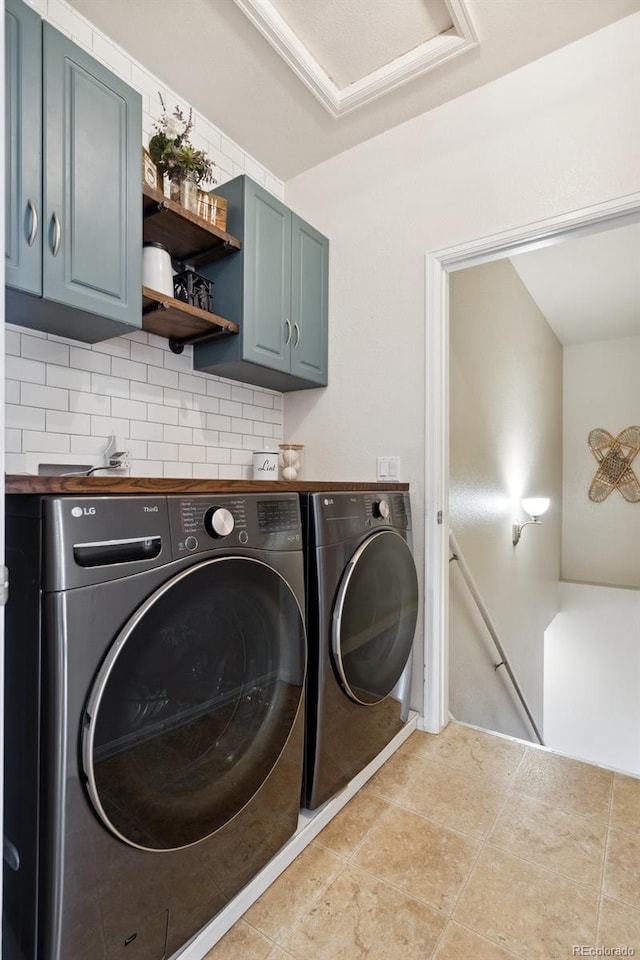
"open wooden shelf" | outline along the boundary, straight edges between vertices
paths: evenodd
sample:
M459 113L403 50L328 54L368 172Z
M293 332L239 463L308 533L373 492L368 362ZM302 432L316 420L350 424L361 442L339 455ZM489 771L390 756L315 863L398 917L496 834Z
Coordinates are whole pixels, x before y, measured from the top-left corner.
M241 249L242 244L237 238L219 229L147 185L143 183L143 230L145 242L161 242L169 251L174 260L191 263L195 268L201 264L235 253Z
M143 286L142 291L143 309L142 330L174 341L178 344L188 342L195 338L199 340L210 340L218 337L239 333L239 328L236 324L224 318Z

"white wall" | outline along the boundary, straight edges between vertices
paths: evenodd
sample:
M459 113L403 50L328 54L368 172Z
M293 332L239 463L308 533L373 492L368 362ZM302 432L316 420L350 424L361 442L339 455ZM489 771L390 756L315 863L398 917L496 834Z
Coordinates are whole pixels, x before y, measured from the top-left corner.
M374 478L376 454L400 454L403 479L411 482L418 557L423 553L424 490L425 324L424 254L640 191L637 156L640 121L640 14L636 14L332 159L285 184L285 199L331 239L330 277L329 388L321 394L288 394L285 410L285 433L290 440L306 443L307 475L322 478Z
M543 725L543 672L544 630L557 612L561 545L562 449L562 346L508 259L500 260L452 273L450 289L450 524L540 729ZM495 648L485 649L487 630L469 615L469 592L454 564L450 565L450 709L454 718L520 737L520 719L514 724L512 703L503 703L514 698L513 691L491 680L492 664L500 659ZM524 496L548 496L552 502L541 526L526 528L517 547L512 544L512 522L526 520L519 501Z
M561 583L561 611L550 626L545 637L545 740L548 745L562 752L591 762L610 766L640 777L640 591Z
M122 439L132 455L131 475L243 479L251 476L251 452L283 437L283 396L279 393L193 372L191 346L178 356L170 352L167 340L142 331L91 346L9 325L7 339L6 384L6 470L10 473L38 473L38 464L98 465L110 433ZM186 117L190 107L63 0L28 0L37 12L141 94L143 105L143 142L147 144L161 110L159 92L170 110L180 104ZM282 198L283 184L202 115L194 113L193 145L206 151L216 165L215 176L219 184L244 172Z
M563 530L562 573L563 579L620 586L640 587L640 504L627 502L617 490L612 491L604 502L598 503L589 500L588 491L598 466L587 443L590 430L600 427L615 436L626 427L640 424L640 336L583 344L567 345L564 350L564 407ZM631 467L640 479L640 455Z

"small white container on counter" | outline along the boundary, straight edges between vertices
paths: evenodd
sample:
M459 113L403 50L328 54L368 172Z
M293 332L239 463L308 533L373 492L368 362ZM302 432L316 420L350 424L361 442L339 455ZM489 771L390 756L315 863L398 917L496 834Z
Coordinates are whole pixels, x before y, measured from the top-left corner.
M301 478L303 464L304 444L283 443L279 445L279 462L281 479L288 481L294 481Z
M268 449L253 452L253 480L278 480L278 454L276 450Z

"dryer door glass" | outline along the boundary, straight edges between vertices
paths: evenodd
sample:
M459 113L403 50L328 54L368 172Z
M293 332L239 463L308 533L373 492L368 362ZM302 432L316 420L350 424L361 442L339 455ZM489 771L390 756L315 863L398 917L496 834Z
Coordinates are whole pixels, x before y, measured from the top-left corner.
M157 590L127 623L115 641L95 681L87 707L83 736L83 760L89 794L100 817L117 836L134 846L150 850L178 849L205 839L233 818L255 795L275 765L290 735L301 702L306 652L303 616L290 586L271 566L248 558L220 558L190 567Z
M358 549L349 562L340 585L334 609L332 629L332 648L334 664L345 692L356 702L366 705L378 703L392 692L410 658L417 619L418 603L418 582L412 554L405 540L393 530L380 530L367 539Z

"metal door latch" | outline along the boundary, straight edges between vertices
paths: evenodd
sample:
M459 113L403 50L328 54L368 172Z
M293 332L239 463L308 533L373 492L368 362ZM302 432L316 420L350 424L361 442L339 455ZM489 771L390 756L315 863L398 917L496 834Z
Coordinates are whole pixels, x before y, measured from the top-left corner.
M0 606L3 606L7 604L9 596L9 573L7 565L0 566Z

